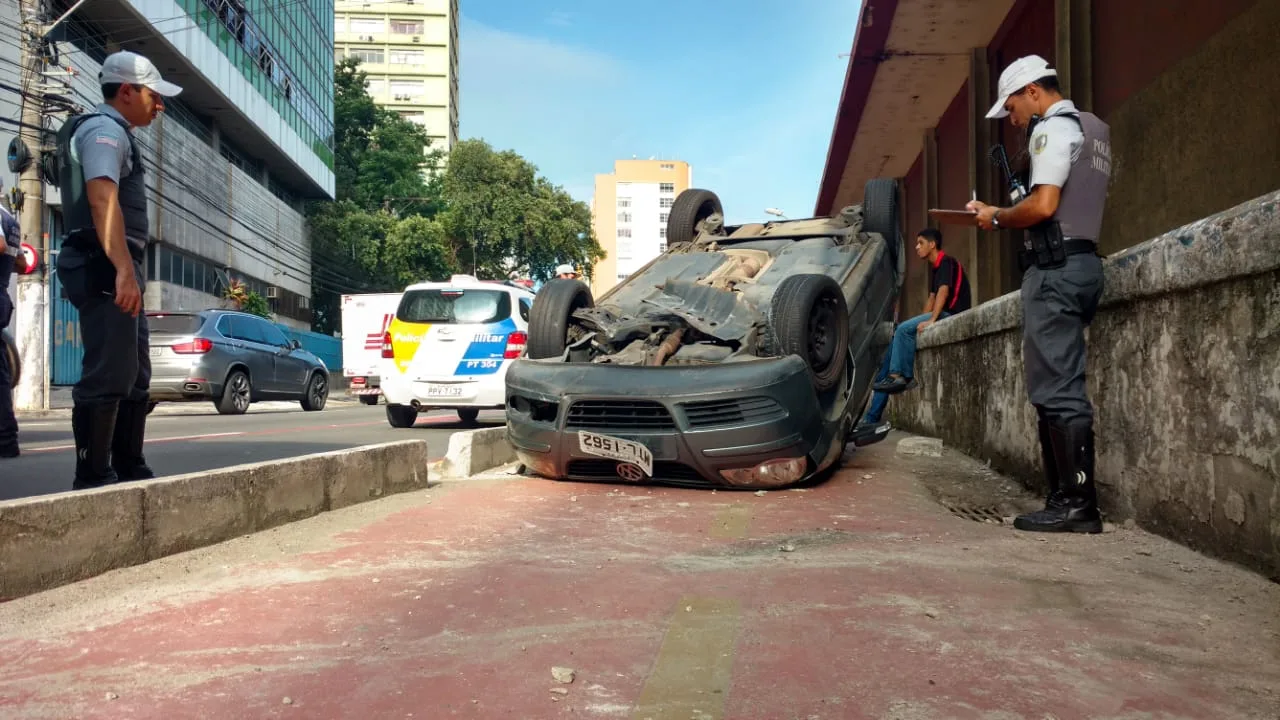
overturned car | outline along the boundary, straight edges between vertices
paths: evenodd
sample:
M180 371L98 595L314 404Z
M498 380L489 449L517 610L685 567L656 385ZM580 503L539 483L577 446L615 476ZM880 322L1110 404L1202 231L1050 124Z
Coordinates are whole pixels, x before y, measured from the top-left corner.
M875 178L866 184L863 202L830 217L726 226L717 195L701 188L684 191L675 199L667 224L668 249L596 300L579 280L555 279L543 286L530 308L527 356L512 363L506 376L507 434L521 462L533 473L553 479L748 488L778 488L809 481L837 463L847 442L866 444L884 435L855 436L874 378L891 339L895 305L905 272L896 182Z

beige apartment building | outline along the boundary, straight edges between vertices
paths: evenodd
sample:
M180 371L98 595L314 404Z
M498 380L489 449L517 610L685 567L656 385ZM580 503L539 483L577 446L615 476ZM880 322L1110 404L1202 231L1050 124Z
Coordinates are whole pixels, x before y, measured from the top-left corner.
M686 162L675 160L632 160L615 160L613 173L596 175L591 206L594 232L606 256L593 267L592 292L597 297L666 250L666 226L669 212L676 196L691 186L691 166Z
M374 101L427 128L432 140L432 147L441 147L448 151L458 140L458 0L335 0L335 59L357 56L369 79L369 92Z

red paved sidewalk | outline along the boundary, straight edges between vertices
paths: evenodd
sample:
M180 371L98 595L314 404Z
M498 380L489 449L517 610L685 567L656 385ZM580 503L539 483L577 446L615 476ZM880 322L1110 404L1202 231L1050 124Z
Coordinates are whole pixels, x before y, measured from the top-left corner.
M0 718L679 718L1277 718L1280 711L1280 585L1141 532L1123 529L1092 537L1040 537L953 516L934 499L930 487L951 494L995 488L1001 482L964 457L906 458L895 454L896 437L852 456L851 466L822 486L800 492L738 493L558 483L530 478L467 481L335 512L269 532L0 605ZM556 665L576 672L568 685L552 678Z

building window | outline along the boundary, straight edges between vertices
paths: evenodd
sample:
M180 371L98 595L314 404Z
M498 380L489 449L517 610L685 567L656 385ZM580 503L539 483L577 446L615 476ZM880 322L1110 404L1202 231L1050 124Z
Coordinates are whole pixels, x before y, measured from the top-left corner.
M628 238L632 237L630 228L619 228L617 231L617 237L622 238Z
M673 206L674 200L673 198L660 198L660 208L667 209L671 208Z
M659 166L663 170L674 170L675 167L673 163L664 163Z
M424 32L424 22L421 20L397 20L393 19L391 22L391 32L395 34L410 35L422 35Z
M659 243L659 254L667 251L668 247L667 243L664 241ZM663 235L665 238L665 231Z
M425 53L422 51L406 50L393 50L390 54L390 64L412 65L416 66L425 64Z
M659 222L664 224L668 222L669 217L669 213L660 213L659 218Z
M666 229L665 227L661 227L660 229L659 227L659 237L662 238L666 238ZM661 244L665 247L665 243Z
M620 212L617 217L618 221L621 222L627 223L631 222L632 217L629 212Z
M394 79L390 81L390 92L395 101L409 101L420 97L425 94L425 85L423 80L400 80Z
M383 51L378 49L352 49L349 56L357 58L364 64L381 64L385 62L385 56Z
M617 201L617 208L629 208L631 205L631 198L619 198Z
M674 183L660 183L659 187L660 193L674 193Z
M350 32L359 36L363 36L381 34L385 32L386 25L384 20L377 18L350 18Z

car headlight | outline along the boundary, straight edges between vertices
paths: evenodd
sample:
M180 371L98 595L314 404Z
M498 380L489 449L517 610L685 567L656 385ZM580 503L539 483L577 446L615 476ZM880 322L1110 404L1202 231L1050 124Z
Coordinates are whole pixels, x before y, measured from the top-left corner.
M748 487L777 487L796 482L804 476L808 465L806 457L796 457L792 458L779 458L766 461L753 467L722 470L719 472L725 481L735 486Z

